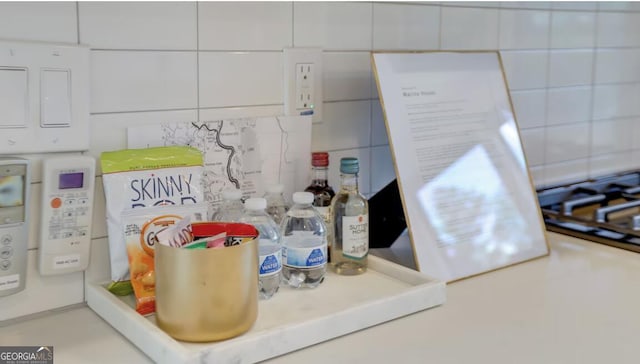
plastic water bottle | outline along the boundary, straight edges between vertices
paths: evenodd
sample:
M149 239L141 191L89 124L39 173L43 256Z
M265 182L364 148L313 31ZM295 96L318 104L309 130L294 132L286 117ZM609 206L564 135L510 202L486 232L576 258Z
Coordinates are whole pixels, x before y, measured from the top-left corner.
M283 281L293 288L309 287L314 288L323 282L326 271L327 253L327 233L326 226L322 218L312 205L315 196L309 192L297 192L292 195L294 204L288 212L281 224L283 239L282 257L283 261Z
M235 189L230 189L222 191L222 196L223 200L215 213L211 216L211 221L224 222L238 222L244 211L244 206L241 199L242 198L242 194L241 190Z
M245 201L245 212L240 218L240 222L251 224L259 231L259 294L261 299L269 299L277 292L281 281L282 261L282 251L280 230L279 227L265 211L267 201L263 198L250 198Z
M266 212L272 217L276 224L280 224L284 218L286 213L288 210L288 206L286 202L283 194L284 190L284 186L281 184L276 184L274 185L268 185L265 192L264 197L267 201L267 205Z

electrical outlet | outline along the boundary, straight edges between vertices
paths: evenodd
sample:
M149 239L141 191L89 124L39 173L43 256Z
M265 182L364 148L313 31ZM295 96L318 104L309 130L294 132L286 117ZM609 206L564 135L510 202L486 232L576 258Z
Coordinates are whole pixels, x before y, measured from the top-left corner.
M296 65L296 110L303 112L306 109L315 109L314 100L314 64L310 63L301 63Z
M286 115L312 115L312 121L316 123L322 121L322 50L319 48L284 48L284 55L284 108Z

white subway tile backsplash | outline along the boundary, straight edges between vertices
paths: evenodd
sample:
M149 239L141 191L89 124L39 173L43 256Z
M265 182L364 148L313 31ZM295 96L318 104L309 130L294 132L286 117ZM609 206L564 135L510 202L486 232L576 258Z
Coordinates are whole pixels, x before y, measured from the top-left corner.
M329 50L370 50L372 46L372 3L325 2L294 2L294 31L294 47L319 47Z
M545 174L545 167L543 166L529 166L528 170L534 186L542 186L546 185Z
M551 50L549 56L549 72L548 87L574 86L592 84L594 51L590 50Z
M554 1L550 4L552 9L565 10L597 10L597 3L592 1L591 2L579 1Z
M28 209L29 216L28 229L28 249L37 249L40 244L40 240L39 236L40 230L40 223L41 219L40 217L42 202L42 183L32 183L30 186L30 195L31 193Z
M92 221L92 225L91 238L94 239L99 238L103 238L107 236L106 219L106 201L104 192L103 181L102 176L97 176L95 182L94 201Z
M79 9L80 43L88 44L94 49L116 49L197 50L196 38L197 10L195 2L78 2Z
M496 8L500 7L500 2L498 1L444 1L446 2L441 2L441 5L446 6L469 7L485 7Z
M545 126L547 103L547 93L546 89L537 90L511 91L511 97L517 122L520 129L525 129Z
M596 57L596 62L595 83L639 82L640 82L640 49L598 49Z
M589 161L590 166L589 175L592 178L601 177L601 176L635 168L637 168L637 164L633 164L633 152L628 151L603 155L592 156Z
M631 151L631 159L628 164L629 166L628 170L636 169L640 169L640 149L636 149Z
M370 55L368 52L325 52L323 55L323 101L330 101L366 99L371 98L372 86L372 78Z
M323 104L323 119L322 123L314 123L312 127L312 150L317 151L323 150L330 151L353 148L368 147L370 142L371 130L371 101L365 101L333 102Z
M586 122L572 124L547 127L545 151L545 163L555 163L588 157L589 151L589 133L590 125Z
M527 160L528 166L538 166L544 164L545 160L544 149L539 147L545 144L545 128L534 128L532 129L522 130L520 134L522 140L523 146Z
M372 130L371 145L376 146L389 144L386 126L384 118L384 114L379 100L372 100Z
M633 1L608 1L604 2L598 2L597 4L599 10L610 11L640 11L640 3Z
M439 43L440 15L440 11L439 7L420 5L394 4L381 4L373 3L373 48L377 49L392 50L396 49L415 50L425 50L438 49Z
M551 17L551 48L580 48L593 47L595 43L596 15L594 12L565 12L559 11L553 13Z
M528 9L549 9L552 3L553 2L537 1L504 1L500 3L502 8Z
M36 41L78 43L78 38L77 15L75 2L0 2L0 38Z
M594 86L593 112L593 119L596 120L635 116L640 115L640 103L637 101L640 100L640 83L634 84L606 85L598 85Z
M500 10L500 24L499 49L529 49L548 48L549 40L549 30L550 12L546 11L524 10Z
M632 149L639 150L640 150L640 117L635 117L630 119L631 121L632 129L631 131L633 136L632 141ZM637 159L638 163L640 164L640 159Z
M135 111L187 108L197 108L197 56L195 52L161 52L117 51L91 51L91 113Z
M111 274L109 254L109 246L107 237L96 239L92 239L91 243L90 258L89 265L84 275L85 280L85 284L90 283L106 283L111 281Z
M584 121L589 121L591 117L591 100L592 88L589 86L585 87L577 87L548 89L548 101L547 126L552 126L562 124L572 123Z
M630 150L632 146L633 134L628 131L633 130L633 119L618 119L614 120L603 120L592 123L591 144L591 155L598 155L612 153L620 153Z
M548 51L501 51L501 55L504 69L510 90L515 90L543 88L547 86L546 80L547 76Z
M640 13L615 13L599 12L597 16L597 40L596 45L599 47L636 47L640 46Z
M79 272L61 275L45 276L41 276L38 271L38 250L29 250L27 261L28 266L26 276L26 289L20 292L0 299L0 322L9 319L37 312L49 310L83 302L84 298L83 273Z
M393 157L389 146L371 147L371 193L375 194L396 178Z
M292 30L293 24L292 11L293 3L289 2L199 2L198 6L199 50L280 50L285 47L292 47Z
M279 104L283 104L283 73L282 52L207 52L199 54L199 74L200 80L199 85L200 107L222 107Z
M580 160L575 160L558 163L546 164L544 170L544 184L549 186L567 183L583 181L589 177L589 159L578 159Z
M199 121L210 121L228 118L258 117L283 115L284 113L282 105L271 105L269 106L261 106L239 107L222 108L200 109L199 116Z
M441 49L446 50L459 49L471 49L475 50L498 49L498 27L499 23L498 10L493 9L460 8L454 7L443 7L441 11Z

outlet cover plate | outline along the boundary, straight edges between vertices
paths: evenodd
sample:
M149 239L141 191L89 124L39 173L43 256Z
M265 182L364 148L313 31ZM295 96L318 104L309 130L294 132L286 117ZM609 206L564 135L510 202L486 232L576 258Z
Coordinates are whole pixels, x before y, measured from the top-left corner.
M312 122L317 123L322 122L322 114L323 96L322 98L323 87L322 48L284 48L283 52L284 58L284 110L286 115L307 115L313 112L312 117ZM313 79L311 92L313 95L313 108L297 108L297 92L302 88L295 84L299 78L297 75L298 70L296 66L303 65L312 65L313 71Z

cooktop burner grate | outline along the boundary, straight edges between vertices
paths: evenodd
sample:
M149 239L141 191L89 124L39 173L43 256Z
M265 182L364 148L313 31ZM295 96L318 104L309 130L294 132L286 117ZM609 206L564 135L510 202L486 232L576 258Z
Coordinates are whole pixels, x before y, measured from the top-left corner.
M582 182L540 189L536 192L547 230L569 235L636 252L640 252L640 171L633 171L603 177Z

